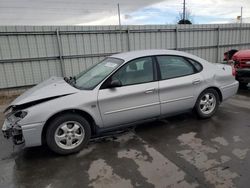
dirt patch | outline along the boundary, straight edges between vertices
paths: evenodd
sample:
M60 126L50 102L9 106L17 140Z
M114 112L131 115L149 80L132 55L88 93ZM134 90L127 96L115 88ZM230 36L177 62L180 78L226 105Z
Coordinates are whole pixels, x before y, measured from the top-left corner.
M20 95L12 95L10 96L0 96L0 105L5 105L11 103L11 101L12 101Z
M0 105L4 105L8 104L14 100L16 98L22 94L26 91L31 88L31 86L27 86L27 87L14 88L4 89L0 89Z

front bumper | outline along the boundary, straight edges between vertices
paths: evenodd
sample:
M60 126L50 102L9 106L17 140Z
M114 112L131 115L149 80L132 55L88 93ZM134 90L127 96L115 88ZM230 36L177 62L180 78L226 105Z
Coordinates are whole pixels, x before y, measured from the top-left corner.
M4 122L2 129L2 131L4 138L9 139L12 135L12 128L7 128L6 124Z
M13 124L11 124L6 120L5 119L3 126L2 125L2 130L3 136L7 139L12 138L13 142L15 145L19 145L24 143L24 138L23 136L21 127L17 124L11 125Z

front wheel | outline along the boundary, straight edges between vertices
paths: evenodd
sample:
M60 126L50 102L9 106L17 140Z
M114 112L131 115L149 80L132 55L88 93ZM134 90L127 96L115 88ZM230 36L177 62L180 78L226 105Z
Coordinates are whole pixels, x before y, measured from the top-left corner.
M214 114L217 110L219 105L219 96L216 90L212 89L208 89L204 91L203 91L198 98L196 103L195 106L195 110L198 116L201 118L206 119L204 118L209 118L214 115Z
M91 134L91 132L90 125L86 119L77 114L69 113L68 114L64 114L55 118L50 124L46 132L46 138L47 144L51 150L55 152L56 153L64 155L74 153L80 151L88 142L90 138Z

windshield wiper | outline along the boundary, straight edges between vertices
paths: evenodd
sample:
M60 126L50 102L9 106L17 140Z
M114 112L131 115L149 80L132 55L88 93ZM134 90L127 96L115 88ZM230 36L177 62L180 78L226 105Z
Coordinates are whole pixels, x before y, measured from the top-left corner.
M76 78L74 75L73 77L69 77L68 79L68 77L64 77L64 79L67 83L76 88L79 89L76 85Z
M69 78L72 83L76 84L76 77L74 76Z

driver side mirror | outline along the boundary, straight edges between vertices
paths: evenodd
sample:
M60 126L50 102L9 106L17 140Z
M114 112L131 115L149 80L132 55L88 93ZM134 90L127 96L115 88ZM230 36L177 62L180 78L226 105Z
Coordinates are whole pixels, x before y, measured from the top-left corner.
M109 85L108 88L110 88L121 87L122 85L121 81L117 79L116 80L112 80Z

